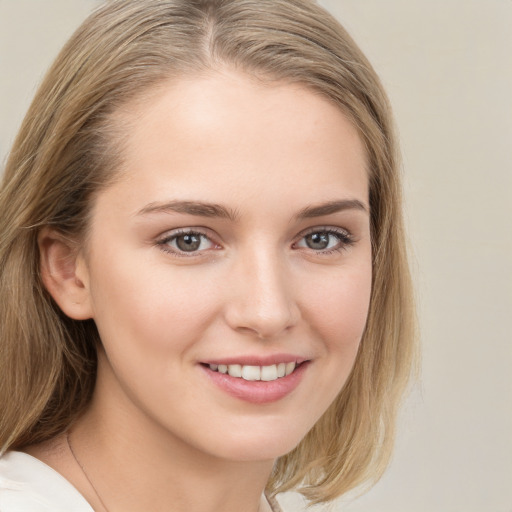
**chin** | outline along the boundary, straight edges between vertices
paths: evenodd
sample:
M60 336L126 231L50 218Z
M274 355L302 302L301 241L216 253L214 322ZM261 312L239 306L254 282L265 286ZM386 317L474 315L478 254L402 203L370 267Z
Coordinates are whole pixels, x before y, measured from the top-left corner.
M226 429L225 433L222 438L215 442L212 438L207 441L210 446L209 450L205 445L204 449L208 450L214 456L241 462L274 460L290 452L299 444L306 434L308 430L300 429L290 429L286 424L276 428L275 423L269 427L265 425L260 428L244 429L235 431Z

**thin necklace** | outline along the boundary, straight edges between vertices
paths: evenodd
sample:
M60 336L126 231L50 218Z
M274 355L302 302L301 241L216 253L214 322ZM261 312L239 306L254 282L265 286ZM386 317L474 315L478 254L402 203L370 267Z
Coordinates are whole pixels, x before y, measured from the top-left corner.
M105 512L109 512L100 495L93 483L86 472L85 468L79 460L74 451L70 439L70 435L69 431L66 431L66 438L67 444L72 455L77 464L80 468L83 474L87 480L94 491ZM266 499L270 506L273 511L280 511L279 505L275 501L275 499L269 499L267 496Z
M109 512L100 495L87 473L84 466L81 463L77 457L72 447L70 440L70 435L68 430L66 433L66 440L70 451L74 459L80 468L83 474L87 480L94 491L98 499L105 511L105 512Z

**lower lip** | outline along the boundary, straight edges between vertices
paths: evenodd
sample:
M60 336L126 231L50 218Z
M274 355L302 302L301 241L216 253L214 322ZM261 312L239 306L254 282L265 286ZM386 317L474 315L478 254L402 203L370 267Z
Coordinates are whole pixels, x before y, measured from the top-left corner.
M297 388L309 363L310 362L303 362L290 375L271 381L248 381L241 378L232 377L228 374L225 374L211 370L208 366L201 365L201 367L209 378L223 391L236 398L250 403L261 404L274 402L284 398Z

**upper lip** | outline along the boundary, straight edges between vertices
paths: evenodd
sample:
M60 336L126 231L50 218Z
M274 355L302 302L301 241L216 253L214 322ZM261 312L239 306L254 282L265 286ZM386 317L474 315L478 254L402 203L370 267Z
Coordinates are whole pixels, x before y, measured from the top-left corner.
M297 364L310 360L307 358L302 356L290 354L271 354L266 356L258 355L246 355L234 356L223 358L218 358L201 361L201 363L211 365L224 365L228 366L237 364L243 366L269 366L277 364L294 362Z

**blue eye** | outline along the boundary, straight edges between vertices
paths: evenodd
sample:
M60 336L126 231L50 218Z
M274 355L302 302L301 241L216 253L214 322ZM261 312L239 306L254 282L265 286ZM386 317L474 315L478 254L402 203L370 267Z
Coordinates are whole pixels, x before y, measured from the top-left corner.
M168 236L159 242L164 250L174 253L183 254L187 253L191 254L214 248L216 245L205 234L194 231L182 231Z
M313 231L303 236L295 246L297 247L306 248L319 252L329 252L337 250L341 250L352 244L353 240L350 234L346 231L330 229L321 230Z

